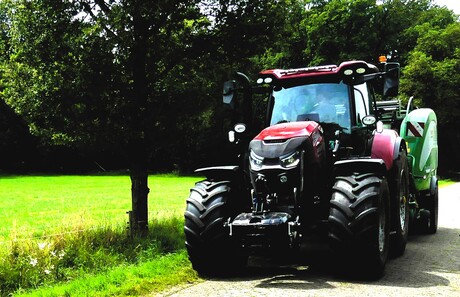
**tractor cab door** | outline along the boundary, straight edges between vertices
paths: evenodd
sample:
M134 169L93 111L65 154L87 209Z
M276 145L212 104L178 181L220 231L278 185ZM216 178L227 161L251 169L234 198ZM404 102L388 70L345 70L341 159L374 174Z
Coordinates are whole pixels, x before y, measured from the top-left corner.
M374 114L372 106L372 102L374 101L374 93L372 87L367 83L363 83L358 85L352 86L353 90L353 105L354 115L352 120L353 126L362 126L362 120L366 115Z

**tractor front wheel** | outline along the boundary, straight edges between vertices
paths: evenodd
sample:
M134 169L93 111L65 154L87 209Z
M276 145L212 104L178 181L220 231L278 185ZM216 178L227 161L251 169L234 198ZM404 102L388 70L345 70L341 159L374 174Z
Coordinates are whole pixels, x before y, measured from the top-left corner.
M225 225L228 219L235 215L232 210L231 203L231 183L228 181L223 181L215 182L206 180L201 182L196 183L195 187L191 189L189 198L187 200L184 229L186 242L186 246L190 260L194 269L199 273L203 275L222 275L235 272L236 270L245 266L247 261L247 256L240 252L238 246L233 242Z
M382 274L389 255L389 235L390 231L389 208L389 191L387 182L385 178L372 173L362 174L354 173L349 176L340 176L336 177L331 200L329 220L329 236L332 247L347 266L357 269L352 273L378 279Z

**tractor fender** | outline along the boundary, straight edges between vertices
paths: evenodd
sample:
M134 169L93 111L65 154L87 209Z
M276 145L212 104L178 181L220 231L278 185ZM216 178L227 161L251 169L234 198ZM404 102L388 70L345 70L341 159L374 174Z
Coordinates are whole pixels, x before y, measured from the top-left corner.
M356 159L352 159L336 161L334 164L334 175L337 176L343 175L347 175L353 172L357 172L364 173L368 172L371 173L376 173L380 175L385 176L387 171L386 166L384 160L380 159L360 158Z
M407 148L406 143L404 139L402 137L398 136L396 140L394 145L393 160L395 160L399 158L400 152L400 148L403 148L405 151Z
M403 138L399 136L397 132L391 129L383 129L383 132L375 132L372 145L371 154L371 158L382 159L384 162L387 170L391 169L395 160L399 157L400 150L400 146L407 147Z
M206 167L197 169L193 172L200 174L203 174L209 180L233 180L237 177L239 170L239 166L215 166L213 167Z

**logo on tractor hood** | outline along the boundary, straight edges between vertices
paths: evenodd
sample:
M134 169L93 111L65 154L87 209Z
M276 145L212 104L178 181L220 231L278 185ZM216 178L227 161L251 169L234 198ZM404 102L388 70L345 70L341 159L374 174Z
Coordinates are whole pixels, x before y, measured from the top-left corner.
M319 127L318 123L311 121L302 121L300 122L293 122L278 124L269 127L261 131L255 138L255 140L260 140L264 141L271 140L280 140L293 138L298 137L308 137Z

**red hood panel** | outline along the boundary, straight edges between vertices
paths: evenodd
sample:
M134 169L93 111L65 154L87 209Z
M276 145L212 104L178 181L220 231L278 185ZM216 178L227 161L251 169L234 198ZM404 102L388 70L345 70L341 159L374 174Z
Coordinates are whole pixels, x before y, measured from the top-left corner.
M302 121L300 122L292 122L279 124L272 126L268 127L260 132L255 138L255 140L260 140L264 141L269 140L277 140L288 139L298 137L309 137L315 129L319 126L317 122L311 121Z

